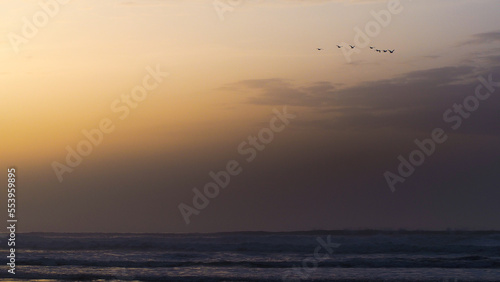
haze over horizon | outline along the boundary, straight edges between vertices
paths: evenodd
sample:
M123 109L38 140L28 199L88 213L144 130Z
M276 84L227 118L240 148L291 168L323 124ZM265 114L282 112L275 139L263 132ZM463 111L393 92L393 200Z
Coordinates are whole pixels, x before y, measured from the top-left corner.
M4 169L14 166L17 171L17 209L19 232L173 232L277 231L358 229L499 230L500 114L500 66L500 2L491 0L400 0L400 9L367 45L396 50L392 55L360 47L347 58L337 44L355 44L358 28L363 31L370 22L377 22L373 14L388 10L388 1L296 0L244 1L221 13L211 1L163 0L74 0L60 6L56 14L31 37L12 45L12 34L22 36L25 23L42 10L36 0L2 2L0 29L0 80L4 86L0 125L3 135L0 153ZM194 188L200 189L213 180L209 173L226 170L229 161L236 161L240 170L208 205L185 221L178 207L182 203L193 207ZM398 175L399 155L407 160L417 146L415 140L437 139L433 152L392 190L384 174L388 171ZM87 133L99 127L111 128L72 171L58 176L53 163L67 164L68 147L75 150ZM249 136L258 136L262 128L272 128L271 122L280 113L295 115L288 122L278 119L275 126L283 126L281 131L274 131L272 141L251 153ZM123 97L145 83L151 86L141 102L128 102ZM484 99L477 98L477 109L459 114L455 105L476 101L479 86ZM443 130L442 134L432 134L437 127ZM6 201L1 201L0 208L7 210ZM109 118L111 125L101 123Z

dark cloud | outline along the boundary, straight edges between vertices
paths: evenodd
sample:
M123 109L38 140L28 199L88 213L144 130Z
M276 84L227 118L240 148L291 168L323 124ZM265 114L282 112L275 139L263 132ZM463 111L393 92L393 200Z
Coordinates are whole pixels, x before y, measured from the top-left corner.
M500 31L494 31L490 32L482 33L475 34L469 39L459 44L459 46L461 46L473 44L485 44L494 43L500 41Z
M323 116L295 122L308 127L318 127L323 129L354 130L372 129L385 127L412 130L430 130L435 127L444 126L443 113L455 104L462 103L465 97L473 95L476 87L479 83L477 76L486 77L490 74L494 74L494 81L500 81L500 68L481 69L471 66L463 66L437 68L410 72L391 79L364 83L356 86L343 88L326 81L305 85L294 85L292 81L277 79L265 79L247 80L232 84L224 89L251 91L252 95L248 97L247 103L261 105L286 105L310 108L314 112ZM500 120L500 114L497 110L500 104L498 97L493 97L487 102L480 103L481 111L476 116L475 126L462 129L463 133L490 134L499 134L500 130L493 120ZM499 61L499 56L492 56L485 59L492 64Z
M326 81L321 81L302 86L295 86L291 81L275 78L273 79L264 79L246 80L225 86L220 89L225 90L252 90L261 93L257 96L252 96L248 98L250 104L271 105L287 105L311 107L318 107L330 105L334 99L333 95L336 88L338 86Z

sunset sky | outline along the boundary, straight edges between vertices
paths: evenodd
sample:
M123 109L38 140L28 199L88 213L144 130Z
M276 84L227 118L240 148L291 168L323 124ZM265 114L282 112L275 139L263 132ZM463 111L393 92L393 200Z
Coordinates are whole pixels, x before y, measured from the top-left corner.
M400 0L399 10L375 36L368 36L369 45L382 49L395 49L394 54L376 52L366 47L348 57L335 45L355 44L358 30L376 22L373 14L388 10L388 1L354 1L244 0L240 2L220 0L228 10L220 11L211 0L75 0L49 7L54 14L28 38L23 33L45 10L39 5L55 1L8 1L0 3L0 81L2 86L0 158L4 172L0 178L6 183L6 168L13 166L17 168L17 209L20 231L87 232L210 232L244 230L284 231L318 229L375 228L440 229L450 228L500 229L498 200L500 196L500 86L455 130L442 114L476 92L480 76L500 83L500 1L490 0ZM243 170L186 226L178 207L181 202L192 206L193 188L202 189L211 179L208 173L224 170L229 160L237 160ZM392 193L384 176L385 171L397 172L400 154L406 158L417 148L413 140L430 138L434 128L442 128L449 137ZM68 146L74 149L85 137L81 131L96 129L104 118L112 121L114 128L71 173L64 173L60 183L53 167L54 161L65 165ZM276 111L284 109L297 116L249 163L237 147L268 126ZM122 119L111 105L142 83L150 68L170 74ZM1 201L0 208L6 211L6 201Z

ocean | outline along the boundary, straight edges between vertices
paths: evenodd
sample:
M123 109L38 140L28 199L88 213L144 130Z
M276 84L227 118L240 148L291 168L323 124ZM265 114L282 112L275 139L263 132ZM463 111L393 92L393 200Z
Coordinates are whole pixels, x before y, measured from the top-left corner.
M0 281L210 281L500 281L500 232L445 231L441 232L395 231L322 231L277 233L257 232L241 232L206 234L168 234L28 233L16 234L16 263L15 276L7 272L7 245L4 234L1 245L3 270L0 274Z

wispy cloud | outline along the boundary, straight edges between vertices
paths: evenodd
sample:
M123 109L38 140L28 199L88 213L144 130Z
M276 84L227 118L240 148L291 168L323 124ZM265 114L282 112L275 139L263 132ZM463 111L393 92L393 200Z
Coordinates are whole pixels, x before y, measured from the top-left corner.
M469 39L463 42L459 43L459 46L469 45L472 44L486 44L498 42L500 41L500 31L491 31L493 32L488 32L475 34Z
M351 129L371 129L383 127L388 127L404 129L423 130L434 127L442 118L441 116L444 110L473 92L477 83L476 76L494 72L498 81L500 77L500 63L498 55L486 58L492 63L496 62L495 67L481 70L468 65L453 67L444 67L410 72L391 79L369 82L355 86L343 88L326 81L303 85L296 85L291 81L277 78L269 79L246 80L227 85L223 89L239 92L251 93L247 100L248 104L263 105L285 105L305 107L312 109L317 113L323 114L322 117L306 121L299 121L295 124L340 130ZM483 134L500 133L497 126L492 122L492 118L499 120L498 99L482 106L482 115L475 118L484 120L475 121L476 126L467 129L470 133L474 132Z

